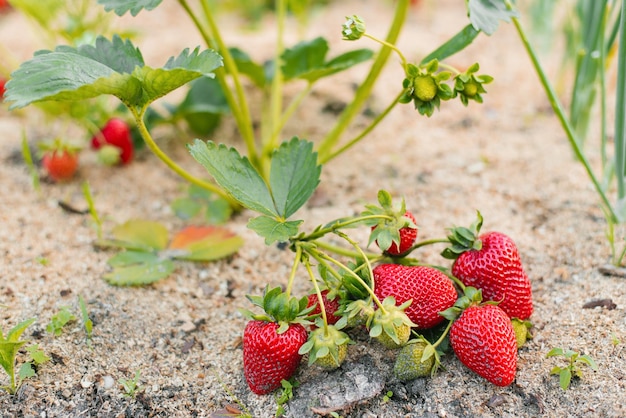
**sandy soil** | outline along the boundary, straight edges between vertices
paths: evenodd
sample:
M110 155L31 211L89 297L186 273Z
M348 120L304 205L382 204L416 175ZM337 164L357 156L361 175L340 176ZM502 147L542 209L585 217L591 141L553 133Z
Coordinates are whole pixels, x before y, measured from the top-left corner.
M303 365L298 373L297 405L319 405L322 394L365 364L377 370L382 384L360 402L337 413L347 417L539 417L626 417L626 278L600 274L610 255L604 218L591 183L571 152L511 25L503 25L493 38L483 36L451 62L460 67L479 61L482 71L496 77L482 106L447 103L431 119L421 117L408 106L396 109L385 122L351 152L325 165L319 194L300 212L308 228L361 210L382 187L405 199L417 217L422 239L444 236L447 227L471 224L478 209L485 217L484 230L500 230L515 238L532 283L535 306L533 337L520 351L516 381L509 387L497 388L467 370L454 356L444 356L444 369L436 377L402 384L389 375L395 355L359 335L344 367L329 375ZM249 306L244 294L259 294L266 284L285 284L293 255L269 246L244 226L252 213L243 213L228 225L247 240L237 256L210 264L181 263L170 278L143 288L114 288L101 279L111 252L94 250L95 232L89 215L70 214L59 207L59 200L84 209L81 184L89 181L106 230L133 217L161 221L172 231L183 226L168 205L184 193L185 183L150 154L142 154L135 163L122 169L100 167L87 152L77 179L69 184L43 183L41 196L34 191L25 166L18 158L22 131L34 142L64 132L61 126L44 124L35 109L15 114L0 108L0 258L0 324L5 331L25 318L38 318L24 335L53 358L24 383L16 396L0 393L0 417L29 417L208 416L222 406L240 399L254 417L272 417L276 407L273 396L253 396L243 380L240 338L246 321L237 310ZM427 2L413 13L399 45L412 60L421 56L466 24L462 1ZM146 62L158 65L184 47L198 45L197 37L172 2L125 24L139 24L149 35L136 42L144 49ZM359 13L367 20L369 31L383 35L390 4L370 0L338 2L314 16L309 35L325 34L336 52L354 47L341 41L338 28L346 14ZM326 81L298 114L286 133L316 140L334 116L321 110L329 102L344 101L352 80L358 80L366 68L358 67L345 76ZM591 355L599 365L597 373L585 368L583 378L574 380L570 389L564 392L550 370L563 361L545 356L555 346ZM36 37L23 32L24 23L17 14L0 17L0 40L20 59L29 58L38 46ZM45 327L63 305L78 314L78 295L84 298L95 328L90 346L79 321L69 324L60 336L50 336ZM256 59L269 58L272 33L246 31L233 22L226 41L248 47ZM390 65L370 102L372 111L380 111L399 83L399 68ZM203 169L185 153L182 140L163 143L178 161L200 175ZM141 389L135 398L126 398L117 380L131 378L139 369ZM212 140L240 146L232 125L226 122ZM443 264L437 246L419 252L420 259ZM583 308L587 302L610 298L615 307ZM552 74L556 73L558 61L548 52L544 57ZM293 408L287 416L314 416L310 409ZM176 23L148 32L161 18ZM355 238L366 241L367 231L355 231ZM589 151L594 165L599 160L591 144ZM296 291L307 291L304 278ZM394 393L389 401L383 397L388 390ZM373 46L365 41L357 47Z

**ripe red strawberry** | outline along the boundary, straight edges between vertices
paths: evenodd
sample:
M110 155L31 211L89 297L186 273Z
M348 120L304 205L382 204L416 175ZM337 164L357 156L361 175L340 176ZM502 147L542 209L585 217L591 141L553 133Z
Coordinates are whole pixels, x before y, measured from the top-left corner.
M8 0L0 0L0 14L9 12L12 8L11 4L8 3Z
M415 217L410 211L406 210L404 199L399 209L393 207L391 195L385 190L378 191L378 201L379 205L366 205L367 210L362 213L371 229L369 244L375 242L384 253L393 257L404 256L408 253L417 238L418 230Z
M65 181L71 179L77 170L78 166L78 154L74 152L62 149L45 152L42 161L42 165L51 179L57 182Z
M119 149L120 152L119 159L120 164L127 164L133 159L134 149L130 129L127 123L121 119L117 118L110 118L98 134L91 139L91 145L93 149L99 149L105 145L111 145Z
M270 289L266 287L263 296L246 296L252 303L266 311L262 314L255 314L250 311L242 310L245 315L253 320L246 325L243 336L243 353L244 375L251 390L255 393L260 395L269 393L281 386L281 381L289 379L297 369L303 355L298 352L307 341L308 335L304 325L309 325L310 321L306 319L313 307L307 308L308 299L304 296L299 300L282 291L280 287Z
M335 324L341 319L341 315L335 315L339 309L340 305L338 296L329 300L328 295L329 291L330 290L326 289L321 292L327 319L327 324ZM310 313L310 315L321 314L321 309L318 302L317 294L314 293L308 296L308 302L307 307L315 307Z
M6 88L5 90L5 85L7 81L5 78L1 77L0 78L0 101L2 101Z
M415 243L418 233L418 229L408 226L406 226L399 229L400 241L399 240L400 246L394 242L391 243L391 246L386 249L381 248L389 255L395 256L399 256L405 254L411 247ZM404 217L409 218L416 225L416 217L409 211L404 212ZM376 240L376 244L378 245L378 240ZM372 230L376 229L375 225Z
M497 386L507 386L512 383L515 378L517 363L517 344L514 330L509 317L498 305L478 305L472 304L463 311L453 324L450 331L450 343L455 354L466 367Z
M406 266L395 264L383 264L374 268L374 292L379 299L383 300L389 296L393 296L398 305L410 300L413 301L405 311L410 320L416 324L418 328L423 329L431 328L442 322L444 318L438 313L453 306L457 298L457 293L450 279L443 273L435 268L423 266Z
M269 393L281 386L281 380L290 378L299 366L302 356L298 351L307 340L307 332L301 324L291 324L286 331L278 334L279 324L275 322L268 322L260 320L251 320L246 326L243 336L243 351L244 375L251 390L255 393L261 395Z
M452 274L462 281L466 286L471 286L482 290L484 300L499 301L499 307L504 310L510 318L528 319L533 312L532 293L530 281L522 265L518 249L511 238L501 232L490 232L478 235L483 220L479 213L479 219L470 229L464 228L455 228L448 238L454 246L444 250L444 257L455 259L452 268Z

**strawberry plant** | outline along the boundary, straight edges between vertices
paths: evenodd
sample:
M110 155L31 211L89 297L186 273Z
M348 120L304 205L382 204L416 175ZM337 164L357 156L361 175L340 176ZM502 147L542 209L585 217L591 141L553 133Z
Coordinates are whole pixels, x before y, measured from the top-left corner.
M28 341L19 339L23 333L36 319L32 318L19 323L9 330L6 335L0 327L0 365L9 377L9 381L8 385L0 386L0 388L11 394L15 394L23 380L34 375L32 363L40 364L44 362L48 359L36 345L29 351L32 361L23 362L16 374L16 359L18 352Z
M598 369L597 365L591 357L587 355L580 355L580 353L570 350L565 350L561 348L553 348L545 357L562 357L567 360L567 365L563 366L557 366L553 367L550 373L552 375L558 375L560 385L563 390L567 390L570 385L572 377L582 378L583 374L580 365L588 365L594 372Z
M397 1L387 36L383 40L367 32L364 20L355 15L345 20L342 32L346 41L366 38L379 44L381 50L375 55L370 49L358 49L328 58L329 44L322 36L288 46L284 28L289 5L298 16L306 16L305 3L277 1L274 7L278 22L276 46L269 71L254 61L241 49L228 46L211 8L206 0L195 2L180 0L180 5L201 34L208 49L186 49L159 68L146 64L139 49L121 35L98 36L92 43L58 47L38 54L14 71L7 86L6 99L13 109L36 103L63 101L73 103L109 95L115 96L124 104L147 147L171 169L190 182L215 193L236 207L236 203L221 186L197 177L171 159L160 147L149 131L153 112L150 105L174 90L189 84L188 94L180 105L169 107L171 115L156 116L162 122L185 118L191 127L206 134L208 129L199 127L210 109L223 109L212 104L222 101L227 107L239 130L249 162L259 173L264 182L270 181L270 162L273 152L281 147L281 136L287 122L320 80L371 60L375 56L367 75L334 124L316 144L320 164L324 164L352 147L371 132L398 103L413 103L420 114L431 116L443 101L457 98L467 105L469 101L482 102L486 84L493 80L490 76L477 74L479 64L472 64L463 72L441 62L471 43L480 31L473 22L417 63L410 63L395 45L406 19L409 0ZM398 82L398 94L372 122L350 140L342 137L369 97L392 52L396 53L401 61L402 81ZM97 0L105 9L120 15L145 13L159 6L162 0L125 1ZM268 109L260 116L261 128L254 132L249 100L244 89L244 77L263 92L263 108ZM482 15L481 22L497 26L497 20L508 16L492 12L491 6L474 7L475 1L469 1L471 16ZM283 104L285 85L304 81L304 88L289 104ZM126 161L132 149L113 144L120 149L122 163ZM92 143L96 148L108 141L102 131ZM78 77L76 69L81 69L86 77Z

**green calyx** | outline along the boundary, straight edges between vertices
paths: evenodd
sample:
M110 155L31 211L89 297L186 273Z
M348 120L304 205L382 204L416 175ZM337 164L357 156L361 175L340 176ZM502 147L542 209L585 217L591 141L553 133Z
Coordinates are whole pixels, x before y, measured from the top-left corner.
M382 309L377 309L367 325L370 337L375 338L386 347L393 349L400 347L406 344L410 337L411 328L418 326L410 320L404 311L411 304L412 300L407 301L399 306L396 306L395 298L389 295L382 303Z
M240 310L243 315L251 319L272 322L276 322L280 325L277 331L280 334L285 332L291 323L299 323L303 325L307 325L312 323L307 316L311 311L315 309L315 306L307 307L308 303L308 299L306 296L299 299L295 297L289 297L279 286L271 289L267 285L262 296L246 295L247 298L256 306L264 310L264 314L256 314L248 310L242 309Z
M532 339L532 335L530 332L530 328L532 328L532 322L525 320L521 320L517 318L513 318L511 321L515 333L517 345L518 350L524 345L528 339Z
M449 229L450 233L447 237L451 245L443 250L441 254L444 258L454 260L459 257L460 254L469 250L480 250L482 247L482 241L478 237L483 222L483 218L480 212L477 210L477 219L469 228L465 227L455 227Z
M469 100L473 100L481 104L483 101L481 94L486 93L486 91L483 86L493 81L493 77L486 75L474 75L479 69L478 63L475 63L464 72L456 76L454 80L454 91L455 95L458 94L463 104L467 107Z
M362 212L361 216L371 218L364 223L373 228L368 241L368 246L375 242L384 251L390 248L393 243L400 246L400 229L407 227L408 228L417 229L417 225L409 218L405 216L406 210L406 205L404 199L401 200L400 208L394 207L391 195L386 190L380 190L377 195L378 199L378 205L369 204L365 206L367 210Z
M421 115L432 116L434 110L439 108L441 100L448 100L455 97L455 91L448 85L443 82L451 78L451 73L447 71L439 71L439 64L438 60L434 59L420 67L409 63L406 67L406 77L403 81L404 94L399 99L399 103L408 103L413 102L415 107Z
M340 330L338 326L329 325L326 327L320 327L310 333L308 341L299 349L299 354L303 355L307 353L309 354L308 364L311 365L315 363L324 368L329 369L334 369L339 367L345 359L347 352L347 346L351 341L348 335Z
M434 374L439 364L438 353L433 345L422 337L410 341L400 349L396 358L393 371L395 377L402 381L406 381L413 380L419 377L425 377Z
M83 147L66 142L59 138L55 138L54 140L38 143L38 149L41 154L48 152L63 152L67 153L71 155L75 154L80 151Z
M366 31L365 24L362 18L357 15L346 16L346 21L342 25L342 35L344 40L357 40L361 38Z
M361 326L370 323L375 312L373 307L371 297L366 300L362 299L358 299L349 303L343 307L342 319L338 322L341 322L345 317L346 321L346 326L351 327Z
M451 321L453 321L460 316L463 311L469 307L475 305L480 305L482 302L482 290L469 286L464 289L464 295L457 299L457 300L453 306L439 313L438 314ZM483 304L497 304L498 302L487 301Z

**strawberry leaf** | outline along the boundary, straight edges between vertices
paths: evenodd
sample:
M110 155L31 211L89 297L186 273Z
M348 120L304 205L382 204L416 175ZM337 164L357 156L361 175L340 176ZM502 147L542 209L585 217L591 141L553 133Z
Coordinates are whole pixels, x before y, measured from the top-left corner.
M11 102L11 108L23 107L33 102L50 101L70 101L87 99L106 94L114 95L128 106L143 107L183 85L201 76L213 76L212 71L222 65L221 57L211 49L200 52L198 48L191 52L186 49L177 57L170 58L163 68L154 69L145 65L140 51L128 40L124 41L116 34L110 41L101 36L96 39L95 45L83 45L77 48L59 46L53 51L40 51L30 60L23 63L12 75L5 94L5 100Z
M243 206L260 213L273 217L279 216L267 184L245 156L241 156L235 148L228 148L223 145L218 145L211 141L206 142L196 139L188 148L193 158L205 167L218 184Z
M464 49L471 44L481 31L477 29L471 24L469 24L458 33L424 58L422 60L419 64L425 64L435 60L442 61L451 56Z
M247 227L254 231L259 235L265 238L265 243L269 245L276 241L281 242L285 242L297 234L299 230L299 225L304 221L281 221L268 216L258 216L260 217L253 218L248 222Z
M272 154L270 176L270 186L278 214L285 219L293 214L308 200L320 182L321 166L317 164L317 153L313 152L313 143L293 137L290 142L285 142Z
M329 49L327 41L322 36L309 41L304 41L285 51L281 57L284 63L282 69L286 80L298 78L306 80L312 83L322 78L344 70L369 59L373 56L373 51L366 49L361 49L348 52L338 56L328 61L324 61Z
M179 249L185 252L173 258L195 261L211 261L226 257L234 253L240 248L243 243L243 239L232 232L224 228L212 226L200 227L191 226L184 229L175 235L169 246L170 249Z
M102 277L112 285L121 286L133 286L149 284L165 278L173 272L175 267L173 262L168 259L162 259L157 254L141 252L126 251L115 255L107 263L115 268L111 271Z
M118 225L112 230L112 234L115 240L116 246L128 249L137 249L145 251L157 251L165 248L168 241L168 232L164 225L157 222L137 219L128 221L123 224Z
M500 20L507 22L510 22L511 18L520 16L517 11L509 8L504 0L468 0L467 4L470 21L476 30L481 30L488 35L492 35L497 30Z
M119 17L130 11L132 16L136 16L143 9L150 11L157 7L163 0L98 0L98 4L104 5L105 10L109 11L113 10Z

